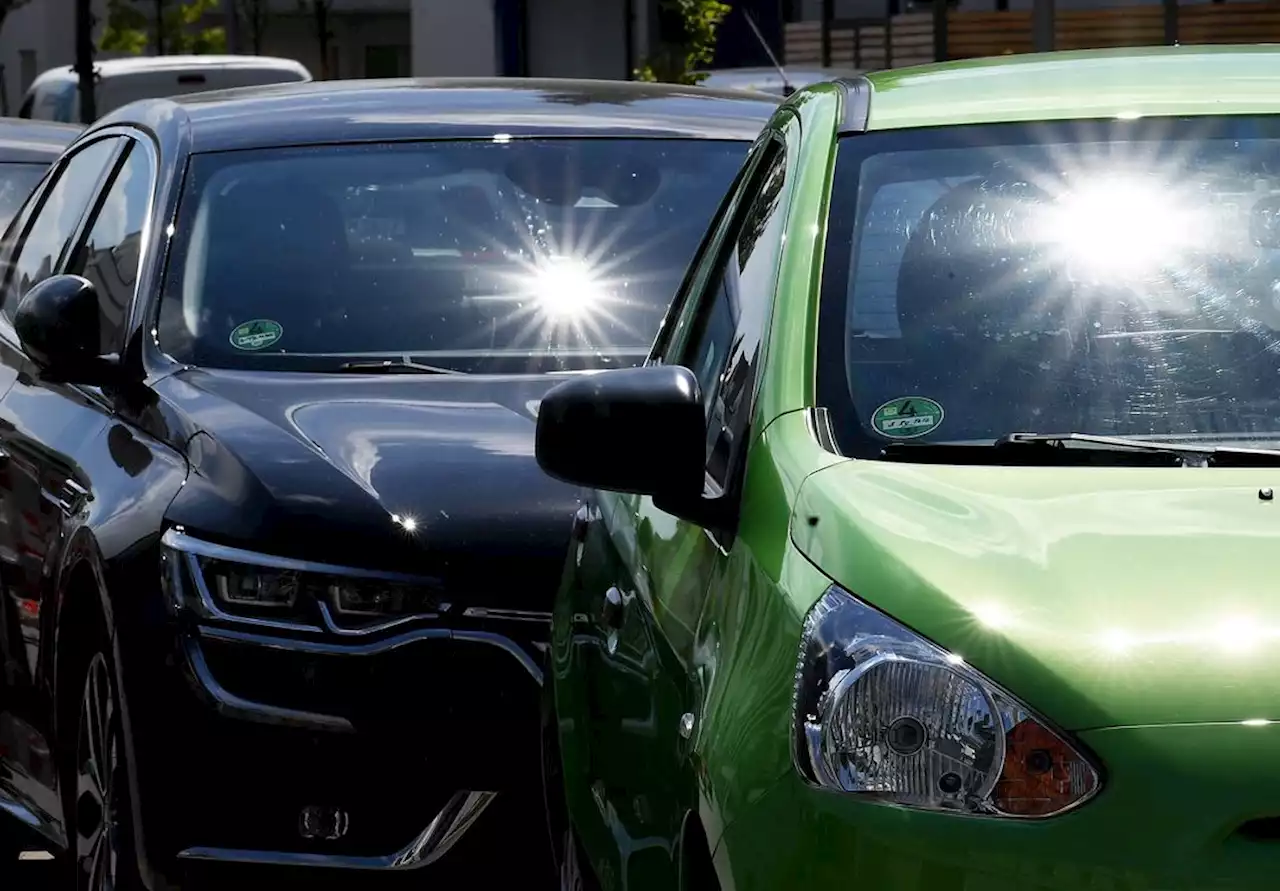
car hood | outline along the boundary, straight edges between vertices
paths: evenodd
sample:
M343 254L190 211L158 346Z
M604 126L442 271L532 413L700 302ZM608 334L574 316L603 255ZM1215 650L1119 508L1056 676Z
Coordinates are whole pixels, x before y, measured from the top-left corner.
M199 431L186 446L193 472L167 517L193 534L251 550L333 564L434 576L458 597L489 605L527 604L532 592L547 610L561 571L579 491L543 475L533 454L536 411L542 394L559 380L554 377L372 376L189 371L158 382L157 391Z
M893 464L876 461L844 461L810 475L798 492L791 526L793 543L816 565L848 590L950 650L1066 728L1280 719L1280 693L1272 685L1280 675L1280 575L1267 569L1280 547L1280 505L1268 499L1268 487L1280 484L1280 469L1023 468Z

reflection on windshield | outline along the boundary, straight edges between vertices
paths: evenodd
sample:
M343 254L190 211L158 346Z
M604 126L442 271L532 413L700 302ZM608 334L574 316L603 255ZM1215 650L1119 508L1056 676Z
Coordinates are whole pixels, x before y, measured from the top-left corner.
M538 372L635 364L642 361L698 243L747 150L742 143L704 140L502 140L326 147L196 155L184 199L158 327L161 346L176 359L204 366L332 370L351 360L415 362L470 372Z
M841 145L828 248L827 294L822 343L826 395L855 451L873 455L886 443L908 439L988 442L1009 431L1045 430L1232 443L1280 438L1280 127L1236 119L1206 123L1160 121L962 128L931 133L873 135Z

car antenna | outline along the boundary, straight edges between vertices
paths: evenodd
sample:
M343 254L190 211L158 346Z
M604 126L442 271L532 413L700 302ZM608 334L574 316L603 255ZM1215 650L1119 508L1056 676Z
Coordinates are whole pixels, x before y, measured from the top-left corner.
M743 8L743 14L748 24L782 80L784 96L790 96L795 92L795 88L790 82L782 65L774 54L757 25L750 11Z

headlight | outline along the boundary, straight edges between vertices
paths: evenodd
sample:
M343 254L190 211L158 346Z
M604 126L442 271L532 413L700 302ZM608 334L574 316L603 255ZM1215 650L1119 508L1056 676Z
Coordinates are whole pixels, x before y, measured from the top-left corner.
M427 580L391 574L323 566L214 545L172 530L165 535L162 556L162 581L173 607L190 609L206 618L250 621L256 624L296 627L367 630L413 617L428 618L448 608L441 600L438 588Z
M962 661L833 585L806 618L797 666L794 711L795 759L801 774L814 785L909 807L993 816L1047 817L1077 806L1098 792L1099 772L1073 744L1010 695Z

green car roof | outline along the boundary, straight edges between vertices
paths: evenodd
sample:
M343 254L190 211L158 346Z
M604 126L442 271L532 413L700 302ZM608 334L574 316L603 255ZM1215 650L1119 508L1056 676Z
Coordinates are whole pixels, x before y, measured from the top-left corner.
M867 128L873 130L969 124L1122 117L1269 114L1280 113L1280 45L1127 48L1013 55L882 71L868 75L872 87Z

